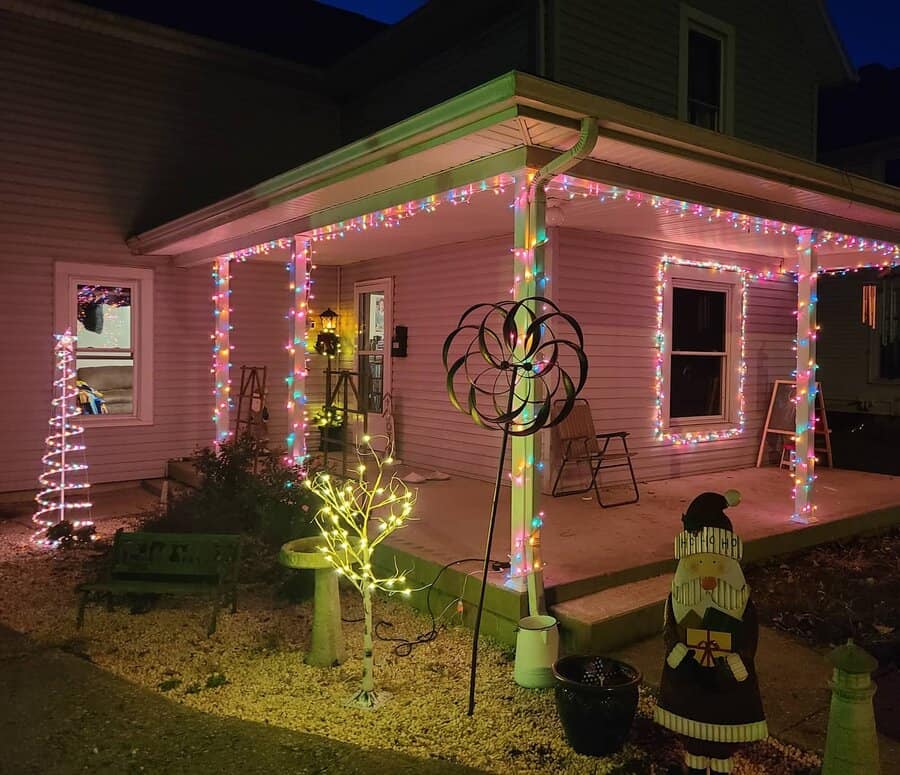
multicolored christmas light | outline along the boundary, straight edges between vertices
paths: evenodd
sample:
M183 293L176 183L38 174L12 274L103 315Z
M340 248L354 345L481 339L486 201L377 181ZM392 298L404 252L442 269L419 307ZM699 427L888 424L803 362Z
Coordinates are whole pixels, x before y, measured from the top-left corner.
M747 308L749 283L754 280L769 279L773 274L769 272L757 274L737 265L730 265L712 261L695 261L682 259L669 255L664 255L657 266L655 357L655 394L654 434L657 440L670 442L677 446L688 445L733 438L743 433L745 428L745 400L744 391L746 372L745 349ZM741 293L738 376L736 424L728 428L705 431L695 431L680 433L668 431L665 427L665 405L666 399L665 366L669 353L665 335L664 308L669 268L674 265L699 268L719 272L734 272L740 277Z
M230 437L231 382L230 372L232 347L230 343L230 335L232 328L230 321L231 308L230 304L231 288L230 260L228 256L220 256L215 260L212 273L214 290L213 295L215 328L211 338L213 340L211 373L214 379L212 420L215 426L215 442L216 448Z
M287 314L289 330L289 337L286 345L290 366L286 380L288 395L287 403L288 431L285 442L288 453L287 462L294 465L302 465L307 458L308 410L305 384L308 373L308 365L306 332L309 308L312 263L309 240L299 240L292 243L292 255L286 267L289 274L289 289L291 296L291 304Z
M41 489L35 497L38 507L32 518L38 528L34 536L35 543L51 547L66 541L94 540L93 524L89 519L92 505L88 497L89 484L86 471L88 467L84 459L85 444L81 438L85 429L73 420L81 413L77 403L77 395L75 363L75 337L69 329L63 334L55 335L54 357L55 361L55 377L53 383L52 413L49 422L50 431L45 441L47 451L41 459L45 469L39 477ZM69 519L69 513L84 514L88 518Z

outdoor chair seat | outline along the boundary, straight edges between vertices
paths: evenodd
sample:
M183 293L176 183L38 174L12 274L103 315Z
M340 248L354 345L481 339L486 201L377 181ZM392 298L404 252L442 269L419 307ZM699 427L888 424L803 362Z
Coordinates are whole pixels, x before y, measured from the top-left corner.
M631 461L636 453L629 451L627 443L628 431L596 433L589 403L584 399L576 399L571 412L554 428L561 447L561 461L552 488L552 496L557 497L587 492L593 489L599 505L604 508L635 503L639 502L639 491ZM633 493L633 498L606 504L600 495L599 471L626 467L629 471ZM582 488L559 490L560 482L567 466L586 464L590 476L587 485ZM564 402L556 402L559 409Z

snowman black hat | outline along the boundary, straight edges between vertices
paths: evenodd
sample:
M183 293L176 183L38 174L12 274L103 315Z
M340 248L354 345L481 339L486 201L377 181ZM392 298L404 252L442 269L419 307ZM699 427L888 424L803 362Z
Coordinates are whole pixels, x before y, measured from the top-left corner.
M730 490L723 494L708 492L702 493L693 500L682 517L684 529L675 539L675 555L677 559L700 553L710 553L722 555L740 561L743 553L743 547L740 538L734 534L732 524L725 512L726 508L737 505L741 500L739 492L735 490Z

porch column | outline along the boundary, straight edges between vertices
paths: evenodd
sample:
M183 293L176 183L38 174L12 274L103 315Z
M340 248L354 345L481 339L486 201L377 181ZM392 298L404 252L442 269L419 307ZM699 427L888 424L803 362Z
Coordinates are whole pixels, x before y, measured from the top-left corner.
M288 341L286 348L289 359L289 370L286 379L288 391L287 407L288 423L288 433L285 440L289 464L302 466L307 457L307 411L306 380L308 372L306 341L311 261L310 241L302 236L291 238L291 257L288 263L290 304L287 316L289 329Z
M798 233L798 260L797 273L798 291L796 357L796 419L793 521L805 524L817 521L814 514L815 508L812 503L815 477L815 430L816 422L815 405L817 388L816 373L816 316L818 264L815 254L816 231L805 229Z
M541 514L539 510L540 492L540 477L535 477L535 470L541 458L541 433L523 437L512 436L511 447L511 565L509 585L520 590L527 589L530 615L545 612L543 576L540 548ZM545 200L542 188L529 203L529 185L533 173L524 170L517 177L514 216L514 298L518 300L542 294L544 287ZM531 389L531 383L522 382L519 390Z
M215 438L214 443L216 450L230 435L230 355L231 355L230 334L230 259L226 256L220 256L215 259L212 273L214 288L213 294L215 326L213 336L213 357L211 371L214 379L213 396L214 397L212 419L215 425Z

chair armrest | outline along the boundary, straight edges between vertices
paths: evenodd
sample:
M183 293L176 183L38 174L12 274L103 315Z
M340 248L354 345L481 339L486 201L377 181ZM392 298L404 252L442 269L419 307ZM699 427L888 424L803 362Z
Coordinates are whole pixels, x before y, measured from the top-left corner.
M619 432L602 433L596 434L596 438L601 439L609 439L618 437L623 438L627 437L630 433L626 431L617 431Z

